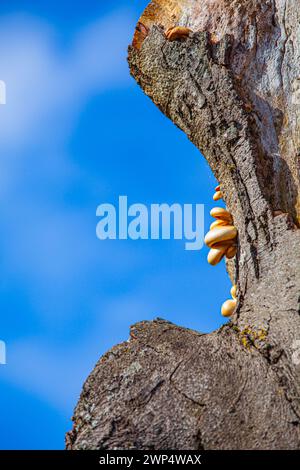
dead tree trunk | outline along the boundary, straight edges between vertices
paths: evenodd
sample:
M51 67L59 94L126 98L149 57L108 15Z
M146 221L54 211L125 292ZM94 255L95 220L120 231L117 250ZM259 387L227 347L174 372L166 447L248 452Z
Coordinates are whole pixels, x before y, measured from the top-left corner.
M85 384L74 417L74 428L67 436L67 449L129 449L300 449L300 443L300 208L299 188L300 120L300 0L154 0L141 17L129 55L130 71L144 91L175 124L183 130L204 155L221 185L227 207L232 214L239 233L239 248L231 274L238 286L238 307L231 323L211 334L203 335L162 321L144 322L132 327L130 341L115 347L101 359ZM166 40L164 30L173 25L185 26L193 30L187 38L171 41Z

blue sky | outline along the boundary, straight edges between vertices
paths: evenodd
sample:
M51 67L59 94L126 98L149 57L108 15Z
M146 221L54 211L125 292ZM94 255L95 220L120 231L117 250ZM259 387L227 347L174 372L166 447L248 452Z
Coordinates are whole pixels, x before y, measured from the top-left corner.
M1 212L0 255L0 303L1 313L0 338L7 344L7 365L0 367L0 449L59 449L64 447L64 433L72 427L70 419L84 380L102 354L114 344L127 339L130 324L157 316L200 331L209 332L221 325L220 305L229 297L230 283L223 263L214 268L206 264L207 249L185 252L183 240L99 241L95 234L97 205L107 202L116 204L119 195L127 195L130 203L204 203L206 230L211 222L209 212L214 205L212 195L216 182L204 159L181 131L162 115L129 76L126 55L136 22L147 1L122 0L71 2L1 0L0 10L0 78L7 84L7 104L0 107L0 208Z

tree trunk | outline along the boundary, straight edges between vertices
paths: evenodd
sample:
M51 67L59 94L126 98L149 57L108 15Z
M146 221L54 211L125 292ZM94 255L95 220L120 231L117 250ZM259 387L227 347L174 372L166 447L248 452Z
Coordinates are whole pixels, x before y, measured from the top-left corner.
M129 54L131 73L149 97L189 138L202 152L221 185L227 207L232 214L239 234L238 251L231 274L232 279L238 286L238 306L231 322L216 332L203 335L160 320L140 323L132 327L130 341L115 347L100 360L85 385L74 415L74 428L67 436L67 449L129 449L300 449L300 199L299 195L300 115L300 0L154 0L141 16ZM174 25L189 27L192 31L188 37L172 41L166 39L164 31Z

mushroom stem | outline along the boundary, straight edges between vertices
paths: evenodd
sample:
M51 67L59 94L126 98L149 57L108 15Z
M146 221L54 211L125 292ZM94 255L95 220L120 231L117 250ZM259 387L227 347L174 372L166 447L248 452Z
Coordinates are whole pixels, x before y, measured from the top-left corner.
M226 252L226 257L227 259L231 259L234 258L237 252L237 248L236 245L231 245L233 246L230 246Z

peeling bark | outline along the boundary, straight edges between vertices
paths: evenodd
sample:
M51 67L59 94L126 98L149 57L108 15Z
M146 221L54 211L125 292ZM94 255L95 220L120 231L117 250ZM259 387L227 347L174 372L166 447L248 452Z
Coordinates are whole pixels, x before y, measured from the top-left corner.
M300 0L159 0L154 0L140 19L129 54L131 73L147 95L182 130L204 155L221 186L225 201L239 233L237 257L230 267L231 277L238 286L238 306L230 324L209 335L202 335L162 321L143 322L133 327L130 341L114 348L101 359L87 381L76 409L74 429L67 435L67 448L218 449L300 449L300 372L295 349L300 338L300 175ZM168 42L163 31L174 25L188 27L193 31L187 39Z

